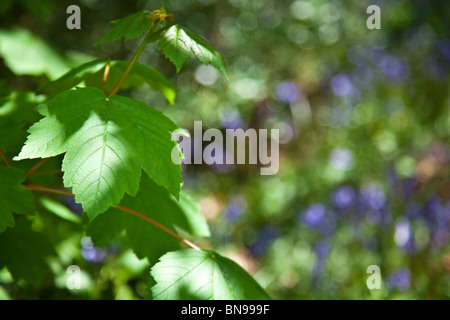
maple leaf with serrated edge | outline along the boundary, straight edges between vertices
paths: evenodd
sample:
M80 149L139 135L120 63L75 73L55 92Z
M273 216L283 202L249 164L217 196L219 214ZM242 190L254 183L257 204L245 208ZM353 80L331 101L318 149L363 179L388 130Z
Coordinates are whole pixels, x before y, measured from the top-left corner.
M195 57L206 65L211 65L220 71L228 78L224 61L220 53L216 50L206 41L192 31L185 27L176 24L164 29L157 33L149 39L149 42L153 42L158 41L157 49L163 51L164 55L171 61L173 62L179 72L185 61L189 58Z
M103 214L95 218L89 225L87 229L87 235L91 237L96 246L107 246L109 242L121 234L126 229L126 237L136 255L140 258L147 257L152 264L162 255L169 251L180 249L179 240L151 224L137 217L119 210L112 208ZM160 223L172 231L177 232L175 226L194 236L207 237L211 235L205 218L199 213L198 205L186 194L180 193L179 202L163 188L159 186L147 177L143 176L138 193L135 197L125 196L121 204L146 216Z
M143 103L130 98L114 95L108 98L103 91L95 88L80 88L58 94L38 109L45 117L28 129L30 134L20 153L14 160L50 157L65 153L62 166L64 185L72 188L76 201L82 204L84 211L92 218L105 211L111 206L116 206L127 192L134 196L138 190L141 173L141 168L157 183L178 197L181 181L181 166L173 163L171 159L171 153L174 147L179 148L176 142L172 141L170 133L179 127L160 112Z
M188 249L174 252L170 252L161 257L159 262L151 268L151 275L155 281L149 281L149 287L147 290L147 299L161 300L266 300L270 298L267 294L253 278L243 269L231 260L220 255L212 251Z
M10 167L0 167L0 232L5 231L9 227L14 227L15 223L13 215L13 212L19 214L34 214L35 208L33 201L33 193L20 184L25 180L25 173L18 169Z
M93 46L109 41L113 41L123 37L125 41L135 38L139 36L148 31L152 25L152 20L151 13L145 9L140 11L123 18L112 21L115 26L106 34L98 41Z

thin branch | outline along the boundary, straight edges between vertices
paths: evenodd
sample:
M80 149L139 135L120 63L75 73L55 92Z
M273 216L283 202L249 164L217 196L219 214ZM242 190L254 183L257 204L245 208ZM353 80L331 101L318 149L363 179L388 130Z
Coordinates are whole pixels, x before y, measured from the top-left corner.
M116 93L120 87L122 83L138 59L140 55L143 51L145 47L147 44L148 39L153 35L153 31L149 31L149 32L140 45L138 49L129 63L127 67L110 93L107 96L108 98Z
M50 188L43 186L31 184L24 184L24 187L36 191L40 191L52 193L69 196L73 197L76 196L72 193L62 190Z
M3 160L4 161L6 166L10 167L11 165L10 163L3 152L1 148L0 149L0 156Z
M135 216L154 225L155 226L160 229L181 241L190 247L196 250L201 250L201 248L196 245L188 240L182 237L173 231L169 229L163 225L141 213L129 208L120 205L114 208ZM40 191L70 196L74 197L75 195L69 192L62 190L49 188L44 186L37 185L31 184L25 184L24 186L29 189L36 191Z
M152 219L140 213L129 208L118 205L116 208L119 210L126 212L146 221L150 223L175 237L190 247L197 250L201 250L200 248L191 242L169 229L163 225Z
M105 93L106 81L107 81L110 69L110 62L108 61L105 67L102 86L102 91L104 91Z
M42 159L37 163L30 169L28 171L26 175L27 175L28 178L31 175L44 164L49 160L49 158L45 158L43 159Z
M61 169L54 169L50 170L46 170L35 172L34 171L33 176L52 175L50 174L60 174L62 173Z

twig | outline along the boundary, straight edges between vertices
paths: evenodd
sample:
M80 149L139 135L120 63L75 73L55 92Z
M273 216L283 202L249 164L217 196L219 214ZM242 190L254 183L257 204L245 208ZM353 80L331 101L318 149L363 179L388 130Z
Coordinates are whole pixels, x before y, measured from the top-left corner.
M129 208L120 205L114 208L135 216L143 220L148 222L167 233L181 241L190 247L196 250L202 250L198 246L174 232L163 225L141 213ZM75 195L69 192L62 190L49 188L44 186L37 185L31 184L25 184L24 186L29 189L36 191L40 191L70 196L74 197Z
M38 176L54 174L60 174L62 173L61 169L54 169L50 170L46 170L35 172L34 171L33 176Z
M107 81L110 69L110 62L108 61L105 67L102 86L102 91L104 91L105 93L106 81Z
M3 152L1 148L0 149L0 156L3 160L4 161L6 166L10 167L11 165L10 163Z
M149 32L140 45L138 49L129 63L127 67L110 93L107 96L108 98L116 93L120 87L122 83L137 60L147 44L148 39L153 35L153 31L149 31Z
M31 184L24 184L24 187L36 191L40 191L58 194L74 197L75 195L72 193L62 190L50 188L43 186Z
M175 237L190 247L197 250L201 250L200 248L191 242L169 229L163 225L152 219L140 213L129 208L118 205L116 208L120 210L131 214L152 224Z
M50 159L48 158L44 158L46 159L42 159L31 168L28 171L26 175L27 175L28 178L31 175L44 164Z

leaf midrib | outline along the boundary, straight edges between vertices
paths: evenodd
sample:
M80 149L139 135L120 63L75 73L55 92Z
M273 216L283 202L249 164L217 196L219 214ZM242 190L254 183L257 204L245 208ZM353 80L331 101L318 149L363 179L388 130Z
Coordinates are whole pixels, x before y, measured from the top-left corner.
M108 111L109 105L110 104L106 103L105 110L105 123L103 136L102 155L100 164L100 168L98 180L96 190L95 200L97 201L98 199L97 197L100 191L100 184L102 176L104 161L106 147L106 143L108 124Z

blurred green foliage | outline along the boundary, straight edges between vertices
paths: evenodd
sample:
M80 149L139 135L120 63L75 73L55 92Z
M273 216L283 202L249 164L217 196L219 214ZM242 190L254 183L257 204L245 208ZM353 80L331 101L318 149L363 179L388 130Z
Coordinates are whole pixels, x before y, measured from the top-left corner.
M366 1L173 0L169 1L129 1L83 0L76 3L67 1L4 1L0 7L0 80L0 126L22 131L16 141L6 144L0 135L0 143L9 158L17 155L26 136L24 132L38 115L17 111L37 104L42 97L31 93L47 81L61 75L69 68L99 58L127 59L138 46L140 38L124 43L118 41L91 46L113 26L108 22L143 9L152 10L163 4L184 25L201 35L223 54L229 77L229 82L214 69L188 60L181 75L151 44L142 55L139 62L151 65L169 77L180 89L172 107L164 98L144 85L139 90L128 90L127 94L160 109L181 127L192 130L194 120L202 120L204 128L280 128L280 170L275 176L260 176L258 165L184 165L183 171L184 188L194 194L212 227L212 237L197 243L232 258L250 271L274 299L417 299L450 299L450 183L449 178L450 78L449 2L416 0ZM131 299L144 297L149 264L121 246L124 239L115 239L108 245L100 248L91 243L80 222L64 220L64 210L58 209L59 216L50 214L52 203L37 203L39 211L32 227L47 236L57 251L48 261L51 268L37 287L13 279L7 269L0 270L0 298L60 298ZM82 290L66 290L66 267L71 264L79 265L84 273ZM67 30L65 9L71 4L79 4L82 14L82 30ZM371 3L381 6L382 30L368 30L366 9ZM369 265L381 266L382 290L369 290L366 285ZM59 197L72 212L80 209L69 199ZM60 177L47 175L34 178L53 183ZM41 170L48 168L59 159L51 159Z

